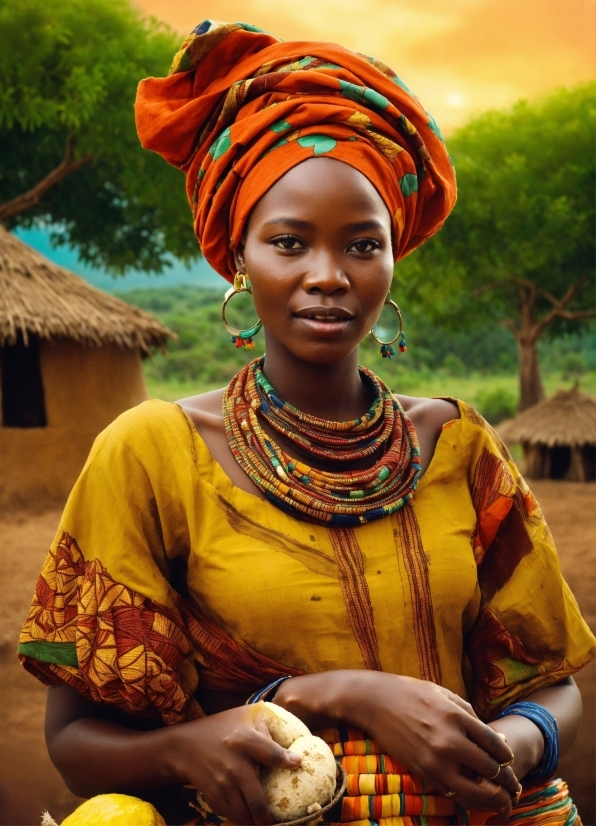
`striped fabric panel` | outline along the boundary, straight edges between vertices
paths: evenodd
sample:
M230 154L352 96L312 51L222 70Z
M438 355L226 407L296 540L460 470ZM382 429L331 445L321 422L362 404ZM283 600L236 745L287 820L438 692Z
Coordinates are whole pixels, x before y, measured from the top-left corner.
M341 822L350 822L367 819L377 821L383 818L400 817L435 816L448 817L456 814L457 808L449 799L438 795L427 795L390 794L386 795L363 795L356 797L345 796L342 803Z
M492 815L487 812L467 812L450 799L436 793L420 778L410 773L407 768L383 753L381 747L363 732L353 727L342 726L317 732L330 746L348 775L347 788L343 800L323 817L326 823L347 824L354 826L483 826ZM561 779L523 790L519 804L513 811L510 823L516 826L582 826L576 807L569 797L566 784Z

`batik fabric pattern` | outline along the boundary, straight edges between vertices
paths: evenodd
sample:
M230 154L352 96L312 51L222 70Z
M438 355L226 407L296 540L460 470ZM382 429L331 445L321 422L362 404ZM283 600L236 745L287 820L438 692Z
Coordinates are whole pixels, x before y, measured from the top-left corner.
M148 78L139 84L135 109L137 128L142 145L158 153L186 174L186 187L202 252L213 267L232 283L236 269L233 251L239 242L247 219L258 200L285 172L310 157L334 158L350 165L368 177L383 198L392 220L396 261L414 249L440 229L456 200L455 174L438 125L395 72L376 59L353 52L335 44L312 41L286 42L245 23L228 24L207 20L198 25L180 48L167 78Z
M578 671L593 657L595 641L563 579L551 536L538 505L496 434L472 408L460 402L441 434L433 458L411 500L397 513L357 527L335 528L301 521L234 485L213 457L184 411L176 405L150 400L122 415L99 436L64 511L61 524L41 572L18 648L24 667L48 685L66 683L95 703L173 724L202 714L194 695L198 686L237 694L239 706L254 691L281 676L361 667L433 681L468 699L483 720L492 720L502 708ZM365 751L337 756L367 759L347 774L375 776L351 782L343 822L400 817L449 817L445 802L410 776L403 786L435 801L412 800L426 811L398 814L396 783L384 775L407 775L399 768L383 769L371 740L341 735L334 740ZM531 819L558 793L551 784L538 798L524 797Z

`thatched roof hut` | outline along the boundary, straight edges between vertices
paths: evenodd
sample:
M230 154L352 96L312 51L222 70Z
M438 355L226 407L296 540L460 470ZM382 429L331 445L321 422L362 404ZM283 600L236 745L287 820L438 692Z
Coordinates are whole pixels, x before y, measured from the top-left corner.
M595 476L596 434L596 399L580 391L576 384L571 390L560 390L553 396L527 409L514 418L503 422L497 428L498 433L507 444L522 444L526 466L526 475L530 478L554 478L581 481L593 480Z
M85 345L98 346L111 345L138 350L147 356L156 347L162 347L172 333L153 316L115 297L98 290L81 278L54 263L0 226L0 345L15 345L20 333L26 345L31 334L43 339L65 338Z
M62 499L68 492L81 469L95 436L120 413L147 398L141 360L155 348L162 348L172 333L153 316L91 286L81 278L52 262L0 226L0 359L1 393L0 448L0 506L45 498Z

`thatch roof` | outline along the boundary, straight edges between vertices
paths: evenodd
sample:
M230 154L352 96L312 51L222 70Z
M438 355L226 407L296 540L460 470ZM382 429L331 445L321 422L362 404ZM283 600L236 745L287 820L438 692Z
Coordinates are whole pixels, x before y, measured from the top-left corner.
M0 225L0 345L16 343L19 332L26 343L29 334L34 334L44 339L69 338L86 345L99 346L112 343L126 348L138 348L146 355L155 347L163 347L167 339L173 337L173 333L150 314L93 287L80 277L57 265L10 233Z
M518 443L551 447L558 446L580 446L586 444L596 444L596 399L582 392L575 386L570 390L560 390L553 396L540 402L524 411L514 418L503 422L495 428L503 440L508 444Z

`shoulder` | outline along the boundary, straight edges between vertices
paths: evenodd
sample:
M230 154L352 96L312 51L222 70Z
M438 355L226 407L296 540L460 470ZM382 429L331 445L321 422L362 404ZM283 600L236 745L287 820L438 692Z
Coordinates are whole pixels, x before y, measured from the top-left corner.
M221 388L216 390L178 400L175 404L184 411L199 433L203 434L206 431L213 431L224 432L223 399L225 389Z
M91 456L97 458L101 456L106 457L127 454L143 461L148 457L155 454L163 455L169 453L183 441L188 431L188 423L178 405L156 399L144 402L126 411L119 416L99 434L94 443Z
M102 434L125 437L132 440L147 433L162 430L166 431L182 418L175 404L156 399L151 399L125 411L121 414L104 430Z
M395 397L414 426L417 431L424 430L439 434L445 424L461 418L460 408L457 402L451 399L416 397L397 395Z
M460 413L457 403L444 399L422 398L399 395L394 396L402 407L405 413L410 420L418 437L422 470L423 474L434 457L436 446L444 426L449 422L454 421L460 418Z

